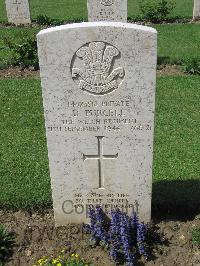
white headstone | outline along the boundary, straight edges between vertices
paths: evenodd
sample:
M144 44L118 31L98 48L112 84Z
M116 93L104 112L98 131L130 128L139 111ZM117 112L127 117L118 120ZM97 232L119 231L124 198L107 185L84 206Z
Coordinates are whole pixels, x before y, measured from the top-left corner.
M154 119L154 110L157 50L156 43L157 35L154 29L142 26L118 22L91 22L61 26L44 30L37 35L45 117L49 159L56 225L63 225L69 223L79 223L87 221L86 214L89 205L101 204L106 212L117 207L128 212L137 211L142 220L149 221L151 210L152 162Z
M28 0L6 0L6 8L8 20L8 22L16 24L16 25L21 24L29 24L31 23L29 7L29 3Z
M193 19L196 20L200 20L200 0L194 0L194 4L193 15Z
M90 22L95 21L114 21L127 22L127 0L88 0L87 4L88 8L88 19Z

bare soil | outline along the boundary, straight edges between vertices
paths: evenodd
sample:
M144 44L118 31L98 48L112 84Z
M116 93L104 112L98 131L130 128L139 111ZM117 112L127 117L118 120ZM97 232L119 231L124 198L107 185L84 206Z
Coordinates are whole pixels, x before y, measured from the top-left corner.
M39 71L35 71L34 69L22 69L18 67L14 67L12 68L4 69L0 69L0 78L13 78L11 79L18 78L39 78Z
M11 67L13 68L4 69L0 69L0 78L38 78L40 77L39 73L39 69L38 72L31 68L27 69L21 69L18 67ZM180 67L176 65L163 65L158 67L160 68L157 70L157 74L158 76L167 75L186 76L187 74L180 70Z
M10 260L6 265L9 266L31 266L40 258L44 256L56 256L63 247L67 247L69 253L74 252L78 253L87 261L96 266L111 266L115 264L110 259L106 251L105 251L100 247L92 248L89 244L89 236L82 232L82 225L69 225L65 227L61 227L55 228L54 223L53 214L51 210L40 213L34 212L32 213L19 211L19 212L0 211L0 223L4 224L10 231L14 232L16 239L16 243L13 254ZM152 219L159 233L163 233L168 243L169 244L157 245L153 252L154 258L146 263L144 260L139 261L137 265L156 266L170 266L174 265L191 266L200 266L200 248L192 243L191 238L191 233L192 229L200 227L200 215L193 219L184 221L178 220L169 217L163 220L156 218Z
M166 75L171 76L171 75L178 76L185 76L189 75L185 73L181 70L180 66L176 65L161 65L157 71L157 76L161 76L165 75L166 77Z
M0 28L39 28L44 29L49 27L53 27L56 25L41 25L35 22L33 22L30 24L22 24L16 25L11 23L5 22L0 22ZM163 21L158 24L199 24L200 22L200 20L199 19L195 20L187 18L185 19L181 19L182 18L178 19L171 19L171 21ZM153 25L152 22L148 21L137 21L129 19L128 18L128 23L130 23L147 26L151 26ZM70 21L64 21L62 24L62 25L75 23L76 22Z

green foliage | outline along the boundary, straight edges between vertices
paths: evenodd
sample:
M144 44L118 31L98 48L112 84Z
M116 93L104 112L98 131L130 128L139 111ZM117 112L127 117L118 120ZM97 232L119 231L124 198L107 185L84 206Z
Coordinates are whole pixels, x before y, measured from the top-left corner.
M189 74L196 75L200 75L200 59L198 58L190 58L186 60L183 63L183 68L184 72L188 73Z
M193 229L192 232L192 240L193 244L198 245L200 246L200 228L196 228L198 229Z
M175 4L174 0L141 0L140 3L140 7L145 19L146 19L154 23L158 23L166 20L171 11L175 8Z
M14 236L10 233L8 232L4 226L0 224L0 265L4 265L3 264L9 257L12 253L13 246L15 241L14 240Z
M40 25L52 25L54 22L55 21L46 15L38 15L36 19L36 23Z
M38 57L37 52L37 43L35 35L32 35L28 36L24 36L17 42L16 42L11 39L5 39L4 41L5 43L9 48L12 52L12 64L16 66L20 66L22 68L30 67L34 67L35 70L39 69Z
M6 68L13 64L13 50L11 49L10 48L8 43L13 43L19 44L24 37L25 36L28 38L32 36L37 34L37 32L41 29L34 27L35 28L23 27L9 27L5 28L0 28L0 37L1 35L0 42L0 68Z
M45 15L41 15L37 16L37 17L35 21L36 23L43 26L43 25L48 26L54 26L61 25L65 23L65 21L73 23L77 22L81 22L85 20L85 19L81 17L79 18L68 17L64 20L58 19L54 19L49 17Z

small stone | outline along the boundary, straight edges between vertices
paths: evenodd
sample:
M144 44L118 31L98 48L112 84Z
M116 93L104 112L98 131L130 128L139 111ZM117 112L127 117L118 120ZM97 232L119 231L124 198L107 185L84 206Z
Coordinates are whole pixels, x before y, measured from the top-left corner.
M26 254L29 258L32 254L32 251L30 250L29 249L26 253Z
M182 246L186 244L187 244L188 240L188 238L184 235L180 235L179 237L180 245Z
M195 220L200 220L200 214L198 214L195 218Z
M29 70L34 71L35 70L33 66L31 66L30 65Z
M179 239L184 241L185 240L185 236L183 235L182 234L179 238Z

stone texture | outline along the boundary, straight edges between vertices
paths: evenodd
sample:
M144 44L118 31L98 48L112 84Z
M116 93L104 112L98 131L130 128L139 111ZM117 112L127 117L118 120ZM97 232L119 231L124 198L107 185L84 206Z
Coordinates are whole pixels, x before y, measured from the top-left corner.
M193 15L193 19L196 20L200 20L200 0L194 0L194 4Z
M6 8L8 20L8 22L16 24L16 25L21 24L29 24L31 23L29 7L29 3L28 0L6 0Z
M87 4L88 6L88 19L90 22L95 21L114 21L127 22L127 0L88 0Z
M56 224L61 225L69 223L87 222L86 211L90 204L101 204L105 211L118 207L123 209L130 213L134 209L143 221L149 221L151 210L152 162L154 119L154 104L156 76L156 68L157 50L156 43L157 35L154 29L142 26L117 22L95 22L67 25L44 30L37 35L44 107L49 161L53 195L54 208Z

